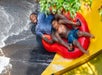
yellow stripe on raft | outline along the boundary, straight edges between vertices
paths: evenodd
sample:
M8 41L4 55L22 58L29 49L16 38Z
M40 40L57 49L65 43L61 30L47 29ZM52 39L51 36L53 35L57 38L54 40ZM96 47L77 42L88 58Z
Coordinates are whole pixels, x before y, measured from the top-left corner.
M74 67L72 66L77 67L79 65L80 65L85 61L89 59L87 58L89 58L93 55L100 51L102 48L102 23L101 18L98 12L98 8L102 5L102 0L93 0L92 4L92 8L89 10L85 9L85 6L82 6L82 10L81 12L88 24L88 25L90 32L91 33L95 35L95 39L91 39L91 42L89 48L88 48L90 55L85 55L85 54L79 58L72 60L66 59L57 54L55 56L53 60L50 64L41 75L52 75L50 74L55 73L55 75L60 75L61 73L60 69L61 70L64 72L63 68L64 69L70 70L71 66Z

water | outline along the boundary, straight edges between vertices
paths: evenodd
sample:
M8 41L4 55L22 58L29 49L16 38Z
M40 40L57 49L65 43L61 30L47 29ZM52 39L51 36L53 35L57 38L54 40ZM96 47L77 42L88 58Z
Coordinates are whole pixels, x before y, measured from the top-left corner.
M48 65L51 61L53 57L54 54L49 53L44 50L44 49L39 46L36 40L36 35L32 33L30 27L32 26L28 23L30 23L29 16L32 12L37 12L38 10L38 3L37 3L33 0L0 0L0 47L3 51L3 52L8 59L7 59L8 61L6 62L10 62L12 64L12 68L11 75L40 75L43 71ZM10 60L10 61L8 60L9 58Z
M22 35L25 37L13 38L12 39L12 40L13 41L8 42L5 43L4 41L7 41L8 38L15 35L16 36L17 36L23 32L24 30L26 31L28 30L27 26L28 28L29 20L29 16L31 13L31 12L35 11L33 12L37 11L37 4L35 3L31 3L25 0L1 0L0 3L0 18L1 16L0 20L0 24L1 22L0 27L0 36L1 34L0 39L0 47L2 47L8 44L11 44L24 39L30 37L30 35ZM15 41L14 42L13 40L17 40Z

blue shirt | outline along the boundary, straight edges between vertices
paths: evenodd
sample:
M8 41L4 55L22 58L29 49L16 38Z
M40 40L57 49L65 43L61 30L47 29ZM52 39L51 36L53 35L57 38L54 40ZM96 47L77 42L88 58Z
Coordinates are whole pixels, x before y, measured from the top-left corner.
M51 34L52 28L52 22L51 24L53 17L54 19L54 16L50 14L51 15L46 15L43 13L39 13L38 16L38 20L35 31L36 31L36 35L40 36L41 38L43 34Z

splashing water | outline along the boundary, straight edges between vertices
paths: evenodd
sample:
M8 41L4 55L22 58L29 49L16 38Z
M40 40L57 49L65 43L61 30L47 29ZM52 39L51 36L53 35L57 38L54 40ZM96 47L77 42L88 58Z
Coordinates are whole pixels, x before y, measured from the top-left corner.
M7 70L10 70L11 66L10 62L10 58L6 57L1 48L14 43L24 40L31 37L32 36L34 35L29 34L29 32L28 31L29 29L29 16L31 13L32 12L37 10L37 4L33 2L35 1L31 0L27 0L29 1L25 0L0 0L0 74L3 73L3 74L7 72ZM24 32L28 32L25 35Z

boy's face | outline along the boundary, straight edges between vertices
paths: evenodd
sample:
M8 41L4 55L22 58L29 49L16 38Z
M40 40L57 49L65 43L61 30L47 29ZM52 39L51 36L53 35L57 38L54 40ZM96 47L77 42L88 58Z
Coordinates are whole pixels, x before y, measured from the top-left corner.
M52 23L53 28L56 30L58 30L58 28L59 26L57 21L55 19Z
M36 24L37 22L37 16L35 14L31 14L33 15L30 15L30 18L31 22Z

